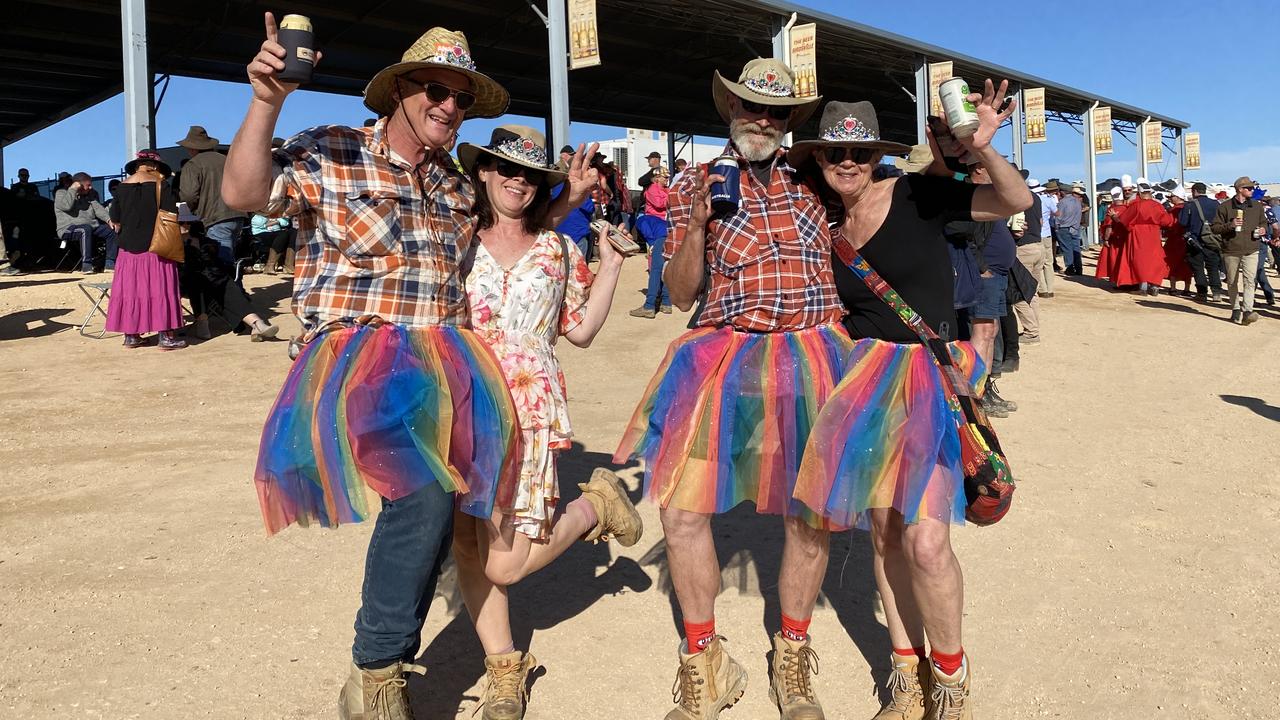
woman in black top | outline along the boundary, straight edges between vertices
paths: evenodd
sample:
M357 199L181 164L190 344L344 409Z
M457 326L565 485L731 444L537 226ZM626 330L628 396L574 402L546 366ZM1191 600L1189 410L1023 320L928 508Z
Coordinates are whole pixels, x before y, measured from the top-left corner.
M144 344L142 334L158 331L160 350L172 350L186 347L186 342L174 335L174 330L184 325L179 286L179 265L149 251L158 209L176 212L176 200L167 179L171 174L170 168L153 150L143 150L124 167L128 177L119 185L110 209L111 221L118 226L119 250L113 279L106 326L108 330L124 333L125 348L136 348Z
M876 580L883 602L893 649L890 713L905 713L923 703L930 713L967 715L969 680L960 635L963 595L961 570L949 543L950 523L964 523L965 497L956 420L940 372L930 352L899 315L845 265L856 251L944 340L954 340L953 271L943 225L952 220L991 220L1006 217L1032 204L1030 195L1018 172L990 147L991 136L1012 110L1000 113L992 105L1007 87L997 94L989 80L977 106L982 125L963 146L990 169L994 185L978 187L951 178L912 174L876 181L872 173L885 154L906 154L907 146L881 140L874 108L868 103L830 103L823 112L819 140L797 143L789 153L789 162L814 180L815 191L828 201L835 255L833 265L838 291L849 312L843 323L856 342L845 377L823 409L808 442L795 496L832 520L872 531ZM972 380L986 372L969 343L949 343L954 363ZM933 652L929 672L921 668L927 636Z

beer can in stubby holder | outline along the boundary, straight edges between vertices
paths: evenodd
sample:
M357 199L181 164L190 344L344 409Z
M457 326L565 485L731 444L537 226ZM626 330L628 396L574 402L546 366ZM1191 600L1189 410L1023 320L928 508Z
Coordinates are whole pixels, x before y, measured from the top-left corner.
M710 189L710 197L712 213L716 215L730 214L737 211L740 203L740 170L737 158L733 156L728 155L715 158L709 170L709 174L723 176L725 181L713 183Z
M953 77L943 82L939 88L939 95L943 111L949 128L956 137L969 137L975 133L980 124L975 105L967 99L970 91L966 81L961 78Z
M313 28L309 17L294 14L285 15L279 26L278 35L279 43L284 47L286 54L284 60L286 68L278 74L278 79L284 82L303 84L311 81L315 60Z

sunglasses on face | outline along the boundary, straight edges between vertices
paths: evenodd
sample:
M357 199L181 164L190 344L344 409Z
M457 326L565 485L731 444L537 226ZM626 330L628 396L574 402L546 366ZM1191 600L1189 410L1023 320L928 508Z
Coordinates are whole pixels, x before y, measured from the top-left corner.
M435 82L418 83L414 84L421 84L425 91L427 98L437 104L442 104L450 97L454 97L456 108L460 111L466 111L475 105L477 98L473 93L462 90L455 90L445 85Z
M509 179L521 176L529 183L535 185L541 184L547 175L543 172L510 161L499 159L496 163L496 171L502 176Z
M747 100L741 100L741 107L745 112L756 115L767 115L771 118L777 120L786 120L792 115L792 108L785 106L769 106Z
M837 165L845 161L846 158L851 158L853 163L858 164L868 164L875 155L875 150L870 148L859 148L835 146L823 148L823 154L828 163L833 165Z

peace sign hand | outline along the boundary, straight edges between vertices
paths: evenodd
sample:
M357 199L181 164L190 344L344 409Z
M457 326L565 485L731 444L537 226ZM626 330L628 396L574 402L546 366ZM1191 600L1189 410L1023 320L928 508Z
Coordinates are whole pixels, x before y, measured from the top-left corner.
M571 208L579 207L586 199L592 190L596 188L599 181L599 172L591 164L591 160L599 149L599 143L592 143L589 148L584 144L580 144L569 166L567 182L568 202Z

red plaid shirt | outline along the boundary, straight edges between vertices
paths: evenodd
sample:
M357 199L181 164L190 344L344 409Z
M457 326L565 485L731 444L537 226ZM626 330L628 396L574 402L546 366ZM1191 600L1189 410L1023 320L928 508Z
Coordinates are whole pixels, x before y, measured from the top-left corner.
M831 240L825 209L812 190L797 182L794 169L787 164L780 150L767 188L756 179L745 159L729 144L724 153L739 156L741 201L737 214L707 222L706 259L710 273L705 307L697 323L702 326L731 325L742 330L762 332L792 331L840 321L844 313L831 270ZM668 216L669 233L663 252L670 259L684 240L692 206L695 174L688 172L669 195Z
M369 129L322 125L295 136L273 154L280 168L268 210L297 217L298 232L293 307L310 339L334 324L374 317L403 326L467 325L466 295L457 268L472 239L475 223L472 212L475 191L444 150L415 174L411 164L394 154L386 141L386 118Z

